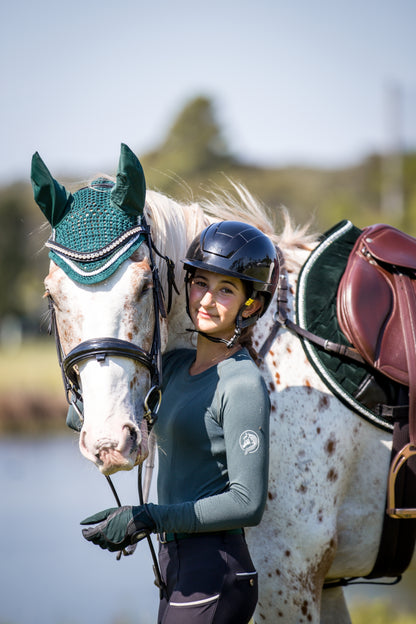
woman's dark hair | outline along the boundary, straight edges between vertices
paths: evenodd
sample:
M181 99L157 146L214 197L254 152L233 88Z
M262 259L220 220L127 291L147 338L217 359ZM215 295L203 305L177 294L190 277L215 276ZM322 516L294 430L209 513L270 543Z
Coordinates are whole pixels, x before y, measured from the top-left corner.
M251 357L258 367L260 365L261 361L257 352L253 345L253 326L250 326L243 329L240 336L238 340L238 344L247 349Z

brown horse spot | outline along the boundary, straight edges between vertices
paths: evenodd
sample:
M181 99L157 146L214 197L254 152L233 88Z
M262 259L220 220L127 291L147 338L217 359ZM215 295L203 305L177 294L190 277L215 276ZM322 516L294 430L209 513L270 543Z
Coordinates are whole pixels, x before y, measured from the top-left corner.
M292 353L292 350L288 345L286 349L287 353Z
M301 484L298 491L303 494L306 493L307 489L307 487L303 484Z
M276 383L279 384L280 382L280 374L276 371L275 375Z
M320 397L318 408L321 410L323 410L328 409L329 405L329 401L327 396L325 395L324 395Z
M338 475L335 469L331 468L328 473L327 476L327 480L334 482L338 479Z
M274 392L275 390L275 386L273 382L270 382L269 384L269 388L271 392Z
M276 576L280 576L281 574L280 570L278 569L276 569L275 572ZM279 593L282 594L282 592Z
M326 451L328 455L332 455L335 451L336 445L336 440L333 438L329 438L325 446L325 451Z
M273 500L275 497L275 495L271 492L269 490L268 494L268 498L269 500Z
M271 412L275 412L276 410L276 408L274 404L272 404L271 407Z
M290 550L286 550L284 554L285 554L286 557L290 557L291 556L291 552Z
M317 434L320 434L321 432L321 428L319 427L318 426L316 430Z
M273 357L275 355L273 350L269 350L269 354Z

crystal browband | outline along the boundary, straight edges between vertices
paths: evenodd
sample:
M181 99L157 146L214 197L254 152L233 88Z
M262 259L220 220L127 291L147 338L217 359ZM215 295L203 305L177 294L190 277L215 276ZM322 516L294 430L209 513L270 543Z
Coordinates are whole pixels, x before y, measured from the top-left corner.
M80 262L94 262L109 256L125 244L126 241L142 233L147 233L147 227L139 225L128 230L104 247L92 252L88 252L74 251L56 242L51 238L44 245L59 255Z

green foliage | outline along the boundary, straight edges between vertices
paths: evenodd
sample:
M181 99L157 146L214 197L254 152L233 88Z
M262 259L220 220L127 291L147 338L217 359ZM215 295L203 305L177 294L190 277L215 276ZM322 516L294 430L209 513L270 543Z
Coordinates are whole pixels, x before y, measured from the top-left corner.
M404 613L394 608L390 603L383 601L375 601L377 602L355 605L350 611L351 619L353 624L416 624L416 615Z

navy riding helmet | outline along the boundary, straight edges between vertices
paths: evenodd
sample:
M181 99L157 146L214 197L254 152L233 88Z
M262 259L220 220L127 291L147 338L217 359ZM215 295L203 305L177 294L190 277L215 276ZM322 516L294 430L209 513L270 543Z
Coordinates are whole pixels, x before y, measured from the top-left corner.
M242 318L243 305L237 316L235 334L231 341L225 341L229 347L234 345L243 328L254 324L267 310L277 286L279 275L279 263L277 251L270 239L256 227L238 221L224 221L209 225L192 242L183 261L186 274L185 281L188 283L191 276L196 268L231 276L242 280L248 292L248 297L255 299L260 295L264 302L261 310L246 318ZM187 291L187 311L189 316L188 291Z

